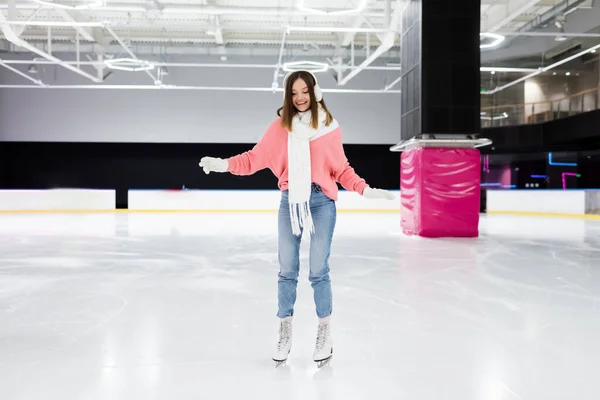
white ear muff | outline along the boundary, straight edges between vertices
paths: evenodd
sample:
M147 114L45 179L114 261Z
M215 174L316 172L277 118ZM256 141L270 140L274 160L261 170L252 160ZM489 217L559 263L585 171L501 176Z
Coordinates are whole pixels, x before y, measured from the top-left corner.
M309 71L303 70L305 72L309 73L313 78L315 82L314 91L315 98L317 102L321 101L323 97L322 91L318 83L318 81L316 77L313 73ZM287 73L283 80L283 97L285 100L285 96L286 82L288 78L292 73L296 72L298 71L292 71Z
M320 102L322 99L323 98L322 91L318 83L317 79L315 75L311 73L315 81L314 90L314 94L317 101Z

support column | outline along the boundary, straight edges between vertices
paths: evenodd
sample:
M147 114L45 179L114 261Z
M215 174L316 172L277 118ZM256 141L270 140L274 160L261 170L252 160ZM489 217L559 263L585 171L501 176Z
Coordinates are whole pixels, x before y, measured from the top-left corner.
M480 152L475 148L492 143L486 139L479 139L480 123L480 0L467 0L456 2L444 0L410 0L403 12L401 20L401 78L401 141L390 150L401 151L401 181L402 229L405 234L432 237L478 237L480 190Z

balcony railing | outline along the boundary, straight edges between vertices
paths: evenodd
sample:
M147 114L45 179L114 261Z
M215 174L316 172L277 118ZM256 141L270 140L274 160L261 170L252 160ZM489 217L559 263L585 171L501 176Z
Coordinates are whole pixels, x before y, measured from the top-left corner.
M600 87L596 87L560 99L541 102L520 104L494 106L481 108L481 128L540 123L558 119L594 110L600 109Z

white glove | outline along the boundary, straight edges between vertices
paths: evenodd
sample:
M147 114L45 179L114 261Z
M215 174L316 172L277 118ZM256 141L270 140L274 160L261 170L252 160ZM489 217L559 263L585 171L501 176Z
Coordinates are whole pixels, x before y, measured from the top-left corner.
M381 189L377 189L369 187L366 187L363 192L363 196L366 198L371 199L384 199L391 200L395 199L395 198L394 194L393 194L388 191Z
M227 172L228 168L228 161L220 158L207 157L203 157L200 162L198 166L202 167L205 173L208 174L211 172Z

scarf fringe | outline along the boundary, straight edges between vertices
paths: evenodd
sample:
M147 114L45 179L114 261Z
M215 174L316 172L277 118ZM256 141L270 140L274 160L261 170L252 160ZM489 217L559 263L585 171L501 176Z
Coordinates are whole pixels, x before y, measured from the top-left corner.
M289 206L290 216L293 234L300 237L302 232L301 228L308 229L311 234L315 232L312 217L310 210L309 202L299 203L301 204L294 203L290 203Z

